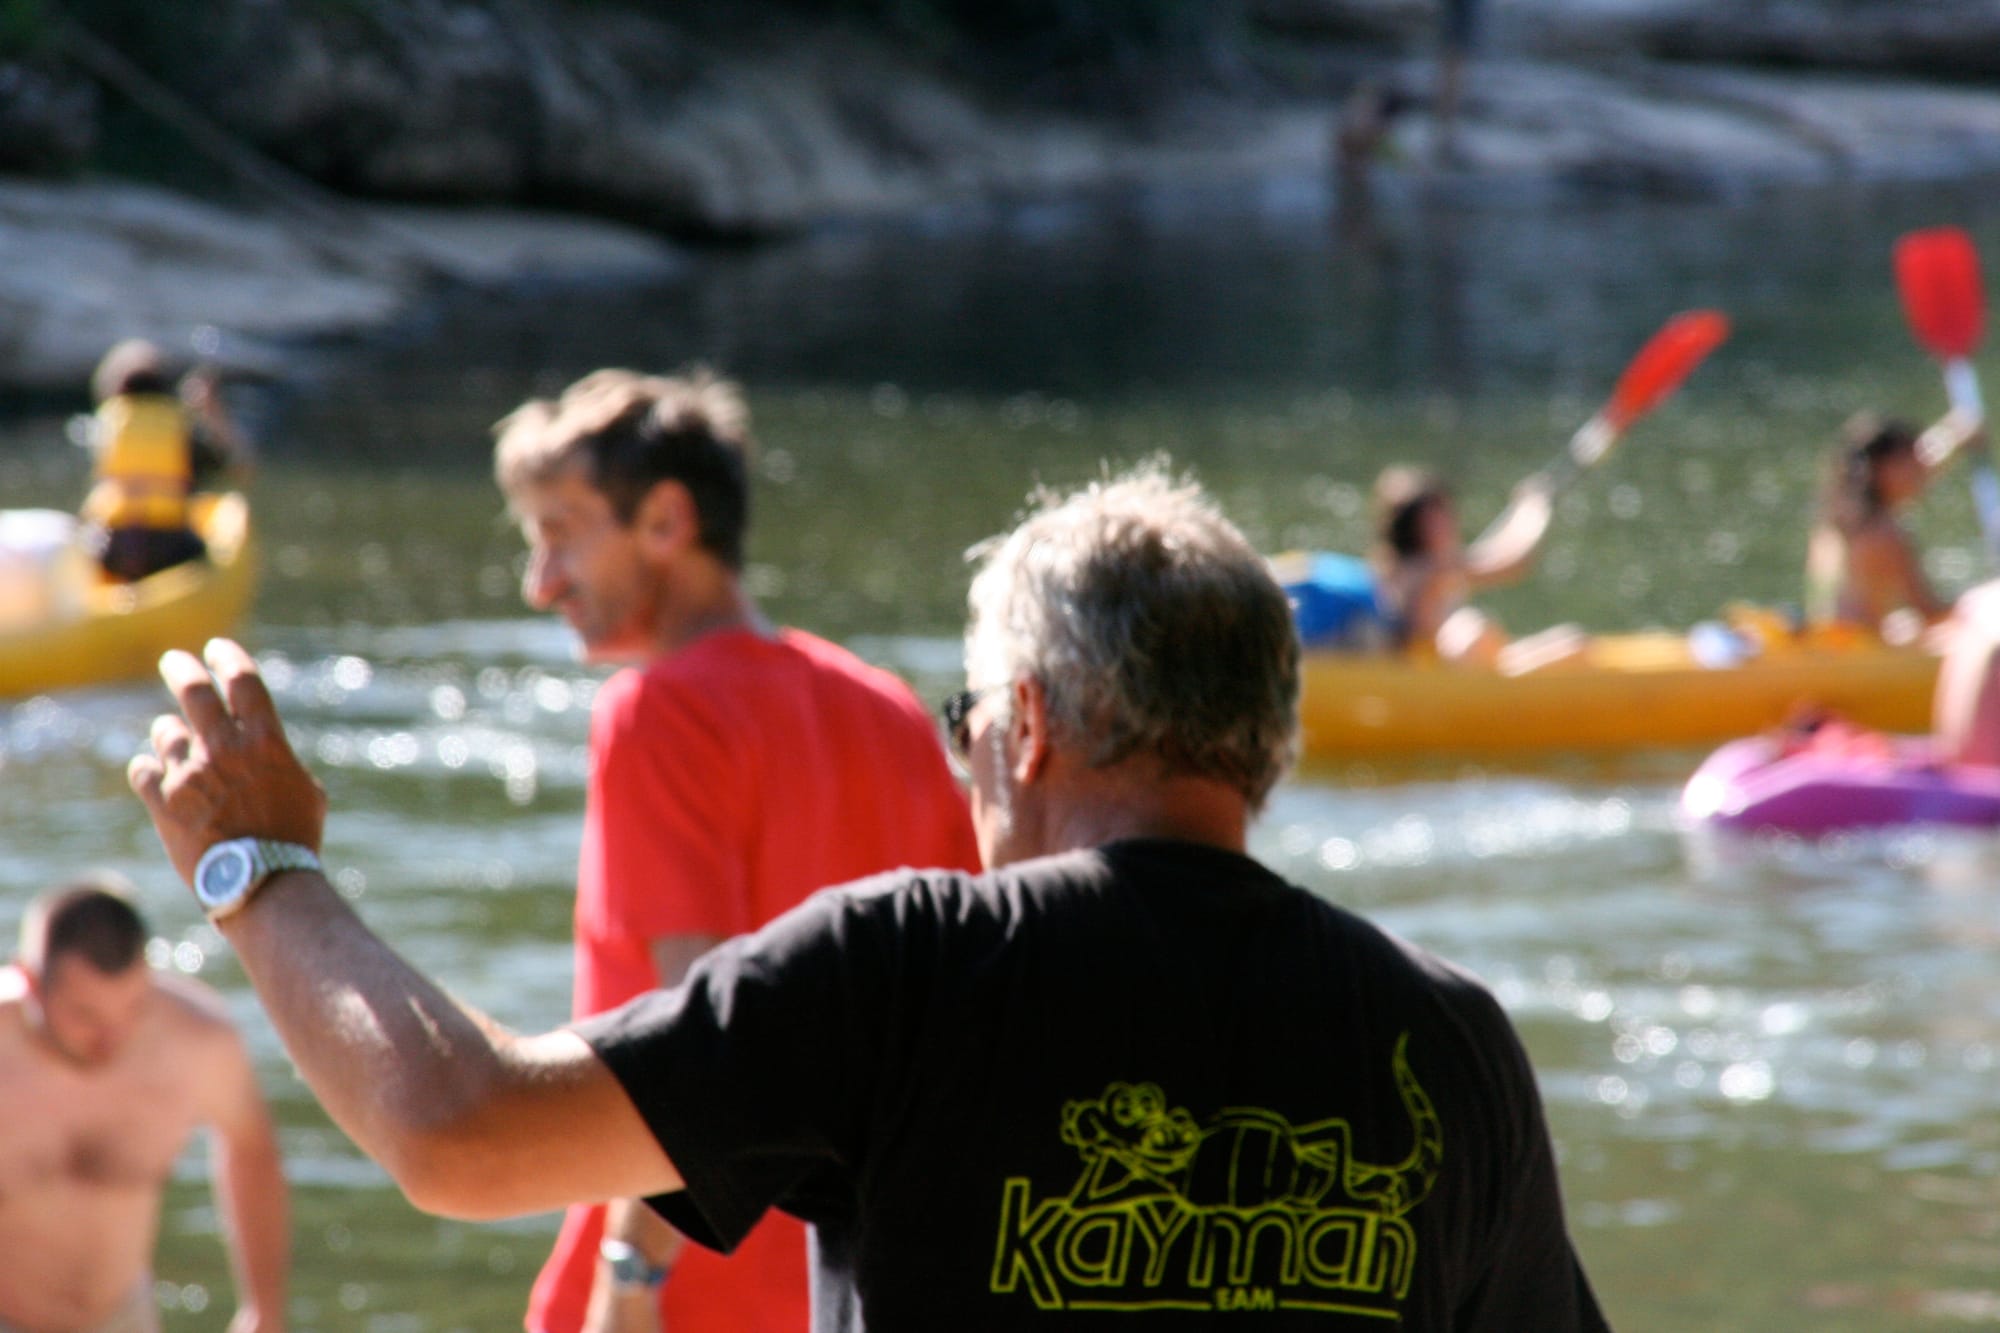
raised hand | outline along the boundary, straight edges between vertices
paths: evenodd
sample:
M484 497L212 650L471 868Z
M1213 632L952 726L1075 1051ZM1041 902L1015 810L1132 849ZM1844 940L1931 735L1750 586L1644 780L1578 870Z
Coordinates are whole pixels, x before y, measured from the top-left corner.
M326 812L326 793L291 749L276 708L251 656L233 640L214 639L204 647L205 662L177 649L162 657L159 670L181 711L156 717L151 729L151 748L129 761L127 780L146 807L177 874L189 882L204 850L226 839L249 836L301 844L319 850Z

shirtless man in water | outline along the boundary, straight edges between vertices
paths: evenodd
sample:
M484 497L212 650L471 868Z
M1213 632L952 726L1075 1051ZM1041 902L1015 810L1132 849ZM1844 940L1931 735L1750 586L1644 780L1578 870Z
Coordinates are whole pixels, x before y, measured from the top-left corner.
M153 971L143 958L147 929L123 892L103 880L83 880L49 891L30 904L23 921L17 961L0 969L0 1287L0 1333L150 1333L158 1328L150 1270L163 1194L178 1154L198 1127L210 1128L213 1189L226 1229L238 1302L228 1333L282 1333L289 1258L288 1197L273 1129L244 1047L214 991L188 978Z

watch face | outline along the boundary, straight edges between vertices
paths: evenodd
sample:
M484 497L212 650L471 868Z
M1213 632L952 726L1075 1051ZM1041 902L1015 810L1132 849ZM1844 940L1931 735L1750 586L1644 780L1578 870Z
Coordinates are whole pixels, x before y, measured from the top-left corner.
M224 846L217 849L201 868L196 887L199 896L207 905L214 906L231 901L247 887L251 871L251 857L242 847Z

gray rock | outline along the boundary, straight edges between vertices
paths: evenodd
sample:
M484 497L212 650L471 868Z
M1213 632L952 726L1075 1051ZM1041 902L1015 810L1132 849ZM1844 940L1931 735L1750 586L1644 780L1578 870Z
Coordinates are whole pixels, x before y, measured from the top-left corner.
M76 74L46 61L0 61L0 172L64 175L80 166L94 149L97 141L97 99L94 87Z
M1003 95L919 58L881 36L775 5L632 8L540 0L224 0L193 57L158 72L226 131L313 181L366 196L542 205L615 216L680 236L756 237L949 202L1234 171L1241 176L1318 170L1328 158L1324 138L1298 132L1360 79L1408 62L1396 77L1412 108L1401 134L1420 133L1430 82L1435 0L1246 0L1249 17L1283 35L1283 51L1223 78L1212 60L1188 80L1162 75L1133 84L1123 112L1064 110L1089 103L1065 80L1026 80ZM1648 54L1728 56L1871 68L1900 64L1964 69L2000 59L2000 2L1965 0L1488 0L1461 165L1622 188L1682 190L1763 177L1780 179L1987 164L1985 93L1879 89L1830 76L1806 81L1643 59Z
M421 274L443 273L462 283L505 283L537 275L662 281L676 271L677 258L657 237L613 224L515 211L390 208L356 209L354 225L365 239L335 251L318 228L293 220L254 216L151 188L125 184L0 182L0 303L0 387L79 393L98 357L121 337L146 337L180 355L267 374L280 370L286 340L366 334L405 316L429 288ZM422 271L405 262L414 255L426 263Z
M756 238L848 219L1124 187L1160 192L1281 179L1339 191L1431 161L1432 0L1252 0L1248 11L1284 36L1223 78L1140 80L1140 106L1109 111L1060 79L1006 96L945 72L871 34L781 8L668 8L672 21L610 6L535 0L218 0L189 59L156 74L174 86L152 105L268 214L260 216L129 186L0 186L0 257L0 290L0 385L73 385L110 340L139 333L179 346L207 329L250 340L365 330L397 318L437 280L502 283L536 269L665 276L675 261L662 241L618 226L503 213L356 206L337 193L545 208L617 217L666 234ZM2000 51L2000 0L1493 0L1488 36L1471 65L1453 175L1558 188L1689 194L1739 193L1765 184L1961 174L2000 167L2000 91L1882 76L1883 64L1990 60ZM1352 151L1340 182L1330 180L1337 109L1362 79L1393 87L1397 109L1374 156ZM1660 54L1732 54L1846 68L1769 68L1651 58ZM77 112L73 80L16 101ZM116 83L118 62L77 56Z
M1632 0L1616 7L1609 23L1599 7L1574 1L1549 5L1552 21L1540 29L1551 43L1578 39L1600 46L1615 40L1634 53L1684 60L1759 64L1959 78L2000 74L2000 6L1989 0L1735 0L1731 3L1705 3L1700 0Z

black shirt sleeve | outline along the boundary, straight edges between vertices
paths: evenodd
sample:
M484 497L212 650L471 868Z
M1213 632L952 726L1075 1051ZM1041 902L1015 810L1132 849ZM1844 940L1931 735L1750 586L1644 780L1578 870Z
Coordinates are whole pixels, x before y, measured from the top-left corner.
M1489 1035L1480 1042L1491 1078L1501 1093L1493 1110L1499 1119L1486 1168L1491 1195L1484 1211L1491 1227L1479 1254L1484 1261L1468 1276L1454 1323L1463 1329L1534 1328L1602 1333L1609 1329L1568 1233L1552 1143L1532 1066L1516 1031L1496 1000L1477 982L1459 988L1461 1011Z
M897 952L909 948L904 930L885 928L890 916L907 918L912 908L888 879L820 893L762 930L722 945L699 961L680 987L641 996L624 1006L573 1025L617 1077L686 1183L684 1191L649 1201L692 1238L726 1252L740 1242L767 1209L777 1206L811 1221L846 1198L863 1147L871 1097L880 1094L882 1064L891 1058L896 1013L907 1012L908 997L898 995Z

